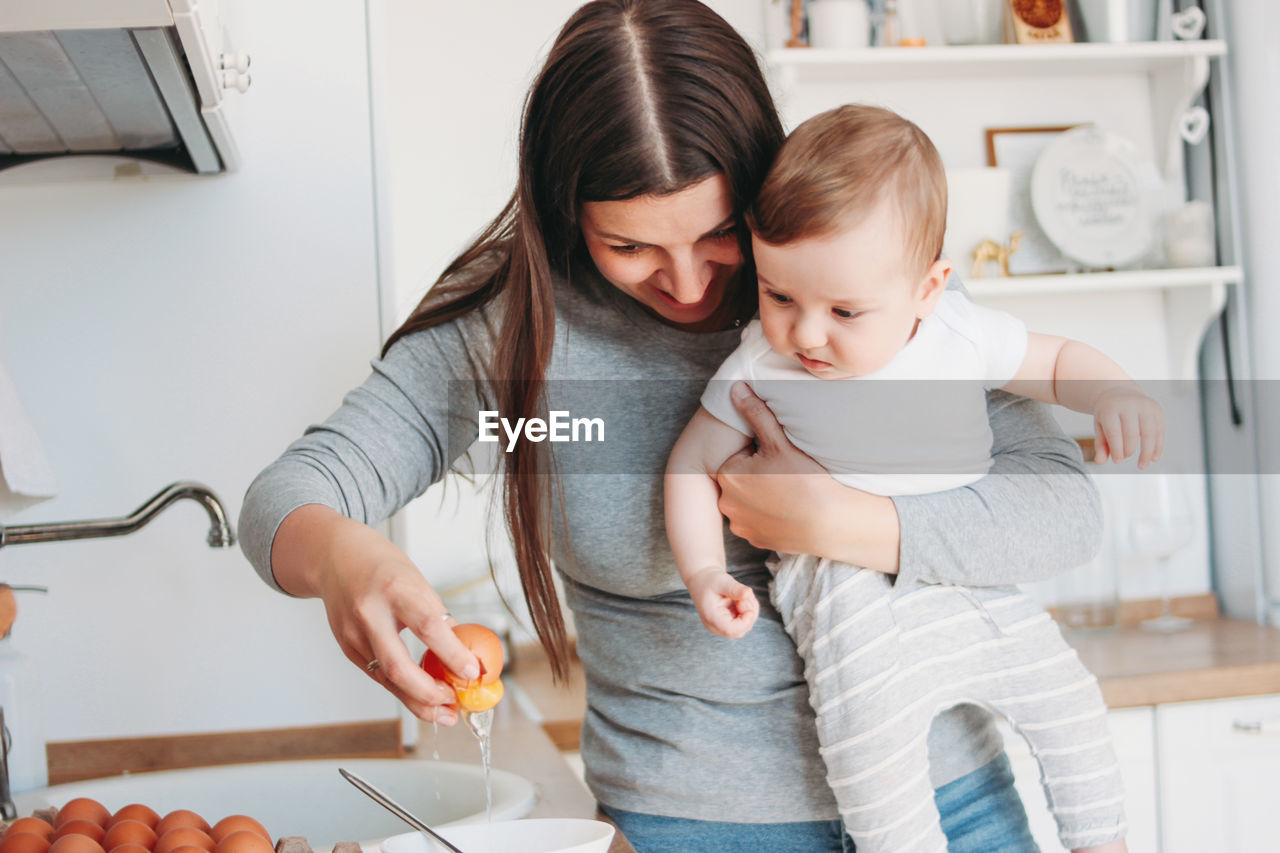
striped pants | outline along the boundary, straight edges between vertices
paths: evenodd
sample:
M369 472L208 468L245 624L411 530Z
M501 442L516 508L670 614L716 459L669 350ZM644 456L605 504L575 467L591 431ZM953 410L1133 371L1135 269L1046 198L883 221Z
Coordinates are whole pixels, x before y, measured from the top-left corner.
M1017 590L976 590L948 585L895 586L888 575L810 556L783 556L777 561L770 595L803 659L827 776L846 828L861 853L946 850L928 771L927 736L934 715L952 706L972 702L1004 717L1027 741L1040 766L1042 781L1065 848L1103 843L1124 836L1123 789L1096 680L1085 668L1044 609Z

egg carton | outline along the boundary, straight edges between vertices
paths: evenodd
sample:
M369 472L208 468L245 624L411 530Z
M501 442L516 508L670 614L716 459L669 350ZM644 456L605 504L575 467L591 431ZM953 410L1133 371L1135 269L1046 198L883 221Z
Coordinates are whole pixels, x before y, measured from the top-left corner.
M58 809L51 806L51 807L34 810L30 816L44 820L52 825L54 823ZM0 821L0 836L6 832L13 821Z
M301 836L282 836L277 842L275 846L276 853L315 853L305 837ZM363 847L357 842L349 842L345 841L336 843L332 849L332 853L362 853Z

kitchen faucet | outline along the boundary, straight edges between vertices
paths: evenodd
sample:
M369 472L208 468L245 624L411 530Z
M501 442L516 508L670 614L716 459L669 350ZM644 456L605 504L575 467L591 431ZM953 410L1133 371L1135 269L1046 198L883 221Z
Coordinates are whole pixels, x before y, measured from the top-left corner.
M212 547L232 547L235 543L235 537L222 504L214 493L206 486L193 482L178 482L165 487L132 514L121 518L24 525L0 526L0 548L10 545L39 542L62 541L123 535L132 533L149 523L159 513L177 500L188 498L199 502L209 515L211 526L206 541Z
M144 526L170 505L181 499L191 499L200 503L208 514L211 524L206 540L210 547L226 548L235 545L235 537L224 508L215 494L206 486L193 482L177 482L166 487L152 497L132 514L121 518L24 525L0 526L0 548L9 545L117 536L132 533ZM4 712L0 707L0 817L9 821L17 815L11 795L8 769L9 732L4 725Z

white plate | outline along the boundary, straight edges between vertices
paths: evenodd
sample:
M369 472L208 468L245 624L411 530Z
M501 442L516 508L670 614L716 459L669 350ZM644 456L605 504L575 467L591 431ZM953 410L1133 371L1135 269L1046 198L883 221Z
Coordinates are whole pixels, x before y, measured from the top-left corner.
M593 819L561 819L530 819L463 825L438 829L439 834L467 853L606 853L616 830L611 824ZM381 844L381 853L450 853L445 848L418 831L386 838Z
M1033 169L1031 185L1032 207L1045 234L1066 256L1090 267L1119 267L1131 264L1146 255L1153 245L1161 180L1153 163L1141 154L1133 143L1118 134L1094 127L1080 127L1062 133L1044 148Z

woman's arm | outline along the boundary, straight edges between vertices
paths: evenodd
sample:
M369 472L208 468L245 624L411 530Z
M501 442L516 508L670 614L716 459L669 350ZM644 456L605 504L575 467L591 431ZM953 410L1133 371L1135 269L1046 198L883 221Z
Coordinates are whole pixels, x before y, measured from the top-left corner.
M759 449L735 454L718 472L721 512L729 518L731 530L761 548L813 554L926 582L995 586L1044 580L1090 559L1101 541L1101 509L1097 491L1086 473L1078 446L1063 434L1043 405L999 391L988 394L988 414L994 438L990 474L972 485L939 493L888 498L871 495L837 484L817 463L790 444L765 404L744 386L734 389L734 403L756 432Z
M322 598L330 628L345 656L391 692L419 718L451 725L457 720L448 704L456 701L451 687L433 679L413 660L398 634L407 626L452 669L468 678L479 677L479 668L474 656L455 636L443 603L419 570L401 550L374 529L320 504L306 504L291 512L281 523L272 544L272 564L281 587L291 595ZM373 659L380 663L372 672L365 668Z
M248 489L240 517L241 546L265 582L292 595L323 598L331 629L345 655L423 719L450 722L454 715L442 705L453 700L452 692L425 675L412 660L398 633L407 627L459 673L476 664L474 658L446 628L442 603L420 572L400 550L369 525L380 522L440 478L475 439L475 406L455 399L475 374L466 333L451 323L398 342L362 385L348 394L340 408L322 424L311 428L257 477ZM470 412L469 424L458 413ZM380 666L365 669L375 658Z
M988 415L993 435L993 464L987 476L969 486L940 493L893 498L901 521L900 574L915 580L978 586L998 586L1047 580L1092 558L1101 544L1102 522L1100 497L1088 474L1078 445L1064 434L1043 404L999 391L988 393Z

